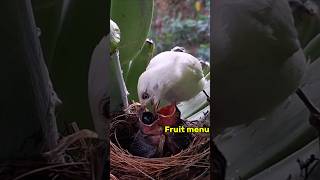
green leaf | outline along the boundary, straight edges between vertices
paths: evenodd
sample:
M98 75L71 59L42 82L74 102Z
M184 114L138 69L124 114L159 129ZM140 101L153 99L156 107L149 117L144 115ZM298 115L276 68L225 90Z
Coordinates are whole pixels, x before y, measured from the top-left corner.
M210 80L210 70L205 76L206 81L207 80Z
M208 118L209 118L209 114L208 114L210 111L210 107L209 105L207 106L202 109L198 111L194 114L191 116L185 119L192 121L197 120L204 120Z
M111 19L116 22L121 30L121 40L119 49L121 65L125 73L130 60L140 51L146 39L149 32L150 27L153 13L153 0L111 0Z
M209 72L210 74L210 63L206 61L202 60L200 60L201 63L204 76L206 76Z
M126 109L129 105L128 98L128 94L129 94L127 90L123 75L123 71L121 67L119 56L119 51L117 50L115 54L111 56L111 63L110 61L111 67L111 72L114 78L115 79L117 80L117 84L119 87L119 91L121 96L122 102L122 108ZM113 85L115 85L114 83Z
M181 113L181 118L185 119L196 113L203 108L209 104L207 100L207 98L205 94L201 91L200 93L191 99L187 101L181 102L181 103L177 105ZM207 94L210 94L210 81L206 81L206 83L204 87L204 91L205 90Z
M133 100L137 101L138 99L137 88L138 80L141 74L145 71L147 66L149 63L149 62L153 56L153 54L155 46L152 40L147 39L144 44L143 48L142 49L139 53L132 61L128 70L128 72L126 78L126 82L129 93L129 100Z

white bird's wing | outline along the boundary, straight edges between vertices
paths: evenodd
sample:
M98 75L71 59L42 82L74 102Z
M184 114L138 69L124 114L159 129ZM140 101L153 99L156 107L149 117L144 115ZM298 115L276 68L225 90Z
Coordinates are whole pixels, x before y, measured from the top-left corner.
M152 59L149 64L145 72L140 76L138 84L138 91L142 92L147 90L149 92L154 96L155 100L159 100L162 99L170 102L187 100L194 96L202 90L204 84L202 80L203 76L202 68L200 63L198 59L187 53L179 52L168 51L159 54Z
M147 68L147 71L158 71L163 73L158 73L159 75L158 81L161 82L161 93L162 98L170 102L174 101L178 102L187 100L193 97L203 89L204 82L202 81L203 75L201 64L198 59L189 54L182 52L176 52L168 51L159 54L158 56L151 61Z
M168 51L160 53L151 59L146 69L147 70L151 68L158 67L164 65L168 64L167 63L171 64L175 63L172 61L176 58L175 57L171 56L175 54L171 54L170 51Z
M146 69L147 70L151 68L165 66L178 66L178 67L183 64L187 66L193 70L195 74L202 78L203 76L203 74L201 64L198 59L187 53L181 52L166 51L159 54L152 59L151 60Z

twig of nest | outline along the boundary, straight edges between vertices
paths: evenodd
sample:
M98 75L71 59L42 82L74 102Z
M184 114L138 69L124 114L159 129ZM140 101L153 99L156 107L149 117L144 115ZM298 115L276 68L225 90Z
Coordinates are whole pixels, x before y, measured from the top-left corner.
M125 132L127 137L132 137L137 130L136 122L139 120L135 112L136 108L135 106L140 104L132 104L127 110L125 114L116 116L111 124L110 137L110 162L111 164L110 179L119 179L123 180L130 179L179 179L183 178L186 179L195 179L209 174L210 164L209 158L210 154L209 135L205 136L201 133L193 134L194 139L188 147L180 152L169 157L149 158L136 156L129 152L124 143L121 143L119 139L123 139L123 132Z
M131 155L128 151L120 148L113 143L110 143L111 169L111 173L118 177L120 179L177 179L183 177L192 177L194 178L206 172L209 173L208 171L210 166L209 159L209 155L210 151L207 140L203 138L196 138L190 146L190 147L173 156L169 157L157 158L145 158ZM196 172L192 172L193 169Z

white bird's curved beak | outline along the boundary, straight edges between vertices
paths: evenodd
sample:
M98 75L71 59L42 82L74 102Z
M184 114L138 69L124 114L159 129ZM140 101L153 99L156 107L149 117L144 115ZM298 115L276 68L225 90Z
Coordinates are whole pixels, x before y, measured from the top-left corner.
M154 100L152 99L149 100L144 102L141 102L141 112L142 110L144 111L148 110L154 114L158 111L159 103L160 102L154 102Z
M152 100L150 103L150 99L149 101L145 101L141 102L140 108L138 110L139 117L142 117L142 114L148 110L150 111L150 107L152 110L152 103L153 105Z

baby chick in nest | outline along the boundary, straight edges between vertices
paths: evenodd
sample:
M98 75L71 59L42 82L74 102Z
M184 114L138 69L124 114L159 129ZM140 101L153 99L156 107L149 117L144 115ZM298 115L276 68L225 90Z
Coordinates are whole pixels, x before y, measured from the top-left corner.
M185 125L184 124L180 117L181 114L179 110L174 106L169 105L162 108L154 115L154 114L148 111L144 112L140 115L139 122L139 131L137 132L131 145L129 151L134 155L151 158L152 157L160 157L169 156L175 154L188 147L193 138L190 133L172 133L164 132L164 126L176 127Z

